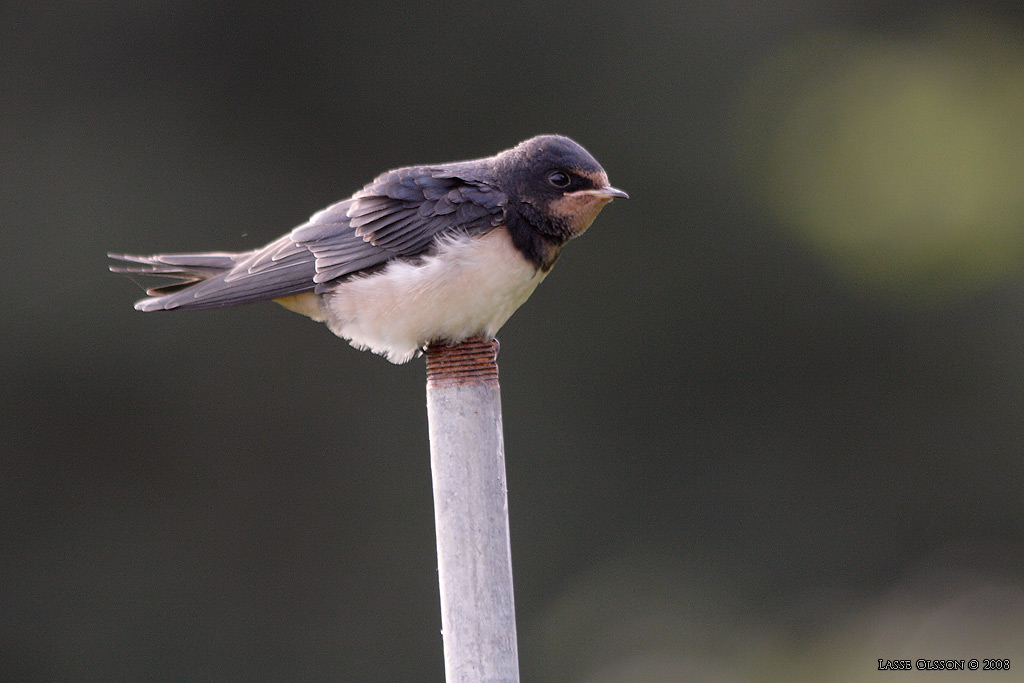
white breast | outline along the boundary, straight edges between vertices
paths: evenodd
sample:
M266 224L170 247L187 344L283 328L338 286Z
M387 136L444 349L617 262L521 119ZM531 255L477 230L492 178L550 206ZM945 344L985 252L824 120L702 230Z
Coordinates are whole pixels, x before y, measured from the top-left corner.
M406 362L428 343L438 341L459 342L478 334L491 339L519 306L523 304L546 275L527 261L513 245L506 229L501 226L482 236L446 238L436 254L414 262L395 261L376 273L350 279L323 296L325 320L334 333L348 340L356 347L371 350L396 363Z

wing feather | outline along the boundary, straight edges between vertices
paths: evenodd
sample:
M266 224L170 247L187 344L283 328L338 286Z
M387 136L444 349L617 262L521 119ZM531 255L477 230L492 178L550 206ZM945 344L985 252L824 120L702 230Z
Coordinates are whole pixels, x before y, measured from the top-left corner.
M316 256L316 282L321 285L397 257L415 256L427 249L439 234L451 231L486 232L499 223L507 201L506 195L491 186L487 168L476 162L433 167L409 167L385 173L347 200L314 215L309 222L293 230L290 236L296 243L306 247Z
M506 195L494 187L488 164L480 162L463 162L439 166L409 167L384 173L350 198L323 209L288 234L255 251L240 253L167 254L152 256L110 255L131 265L110 267L114 271L174 277L181 281L148 290L152 296L135 304L140 310L195 309L224 307L255 301L276 299L308 291L321 293L330 289L335 281L382 264L394 258L417 256L430 248L439 235L455 232L484 233L501 223L507 200Z

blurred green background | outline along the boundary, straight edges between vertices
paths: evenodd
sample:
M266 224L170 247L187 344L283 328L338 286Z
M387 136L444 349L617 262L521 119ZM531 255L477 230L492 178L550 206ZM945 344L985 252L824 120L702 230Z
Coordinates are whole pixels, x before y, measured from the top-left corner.
M197 314L140 314L130 307L142 292L131 280L106 273L105 251L243 250L262 245L388 168L490 155L537 133L563 132L588 148L632 199L609 206L499 336L522 680L590 682L876 680L879 659L1010 658L1015 669L979 680L1024 680L1024 10L1019 2L846 1L649 3L371 4L98 0L55 4L10 1L0 8L0 204L4 310L0 442L0 679L12 681L441 681L443 677L422 360L399 367L351 349L321 326L269 304Z

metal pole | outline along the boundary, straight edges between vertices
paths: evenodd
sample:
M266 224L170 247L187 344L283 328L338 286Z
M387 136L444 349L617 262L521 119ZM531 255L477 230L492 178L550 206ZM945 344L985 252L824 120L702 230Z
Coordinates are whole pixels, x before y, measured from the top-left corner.
M497 363L497 341L475 338L454 346L435 345L427 348L427 400L437 546L446 683L519 683L519 678L499 382Z

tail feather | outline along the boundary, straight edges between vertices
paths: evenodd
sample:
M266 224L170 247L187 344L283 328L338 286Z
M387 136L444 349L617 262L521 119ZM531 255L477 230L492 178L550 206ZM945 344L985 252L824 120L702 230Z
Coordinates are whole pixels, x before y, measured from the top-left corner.
M181 291L209 278L231 270L236 265L239 254L223 253L165 254L148 256L108 253L108 257L125 262L125 264L116 264L109 266L109 270L116 273L149 275L175 278L180 281L147 288L146 293L150 296L161 296Z
M146 293L151 297L136 302L135 308L142 311L165 310L176 308L209 308L213 302L199 302L198 296L201 292L195 288L198 284L230 272L247 253L238 254L226 253L166 254L146 256L108 253L108 257L124 262L109 266L111 272L135 275L156 276L173 278L178 281L146 288Z
M240 254L224 253L168 254L147 256L107 253L108 257L134 265L110 265L111 272L162 275L176 277L208 277L233 268L238 261Z
M309 251L292 246L282 240L264 248L274 254L283 254L280 260L263 263L258 258L263 252L167 254L144 256L109 253L109 257L121 262L109 266L112 272L134 275L169 277L176 281L147 288L148 298L136 302L135 308L142 311L181 309L196 310L227 307L255 301L263 301L296 294L314 289L315 258Z

